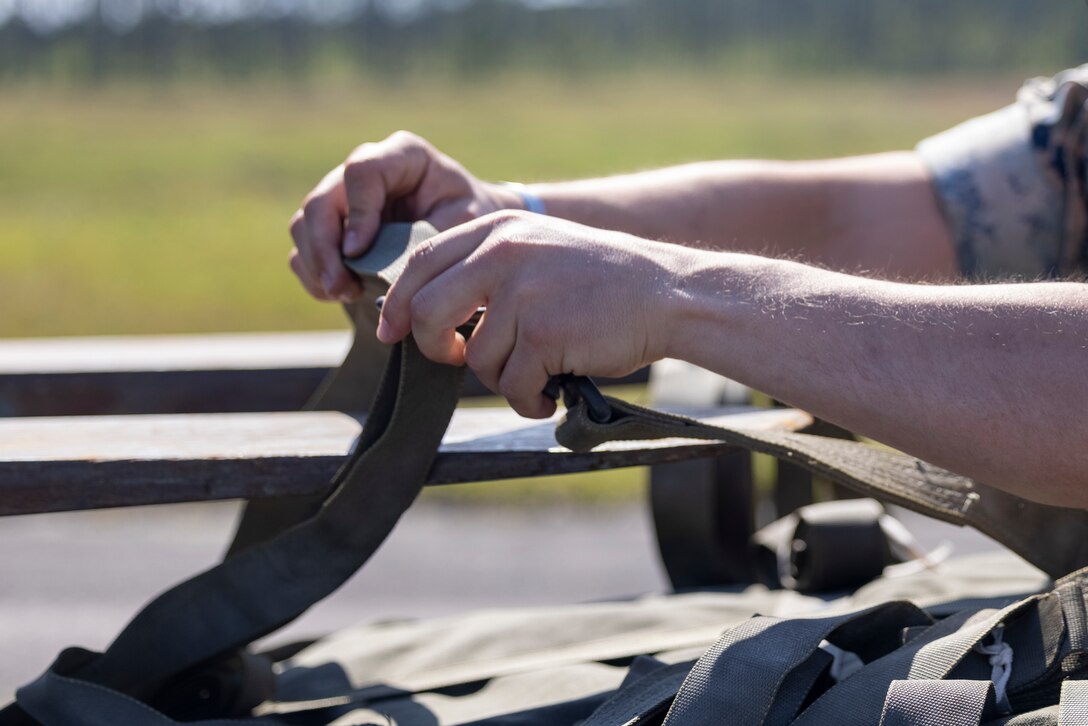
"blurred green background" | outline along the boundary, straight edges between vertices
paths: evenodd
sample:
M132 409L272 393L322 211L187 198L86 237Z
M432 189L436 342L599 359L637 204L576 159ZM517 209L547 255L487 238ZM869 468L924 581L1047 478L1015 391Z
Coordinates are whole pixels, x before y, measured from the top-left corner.
M1049 73L1077 62L1088 43L1088 11L1079 4L1005 0L900 3L889 0L638 0L603 2L420 0L0 0L0 287L4 298L1 337L118 333L302 329L340 326L338 311L306 300L288 272L286 220L309 188L356 145L405 127L421 133L483 178L537 180L612 173L700 159L740 157L819 157L909 147L926 135L1009 101L1024 75Z

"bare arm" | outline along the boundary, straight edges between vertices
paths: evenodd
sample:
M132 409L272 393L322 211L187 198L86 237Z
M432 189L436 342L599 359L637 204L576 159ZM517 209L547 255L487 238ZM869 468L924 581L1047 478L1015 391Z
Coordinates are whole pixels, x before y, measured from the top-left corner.
M598 228L624 231L641 237L732 250L800 258L839 270L858 271L908 279L950 279L958 275L951 240L938 207L925 168L914 152L898 152L842 159L790 162L752 161L705 162L616 177L533 186L553 215Z
M831 421L939 465L1031 499L1069 506L1088 506L1088 285L1080 283L1027 283L1004 285L923 285L884 281L832 272L793 262L658 243L528 214L504 212L449 230L416 251L383 306L379 337L390 343L411 331L424 354L448 363L467 362L485 383L508 398L519 412L534 417L550 415L556 404L541 394L549 374L618 375L666 356L684 359L728 376ZM483 303L489 308L468 342L454 332Z
M797 162L731 161L699 163L612 178L536 185L551 215L598 228L627 232L638 237L720 249L789 255L834 268L908 279L948 279L957 273L950 239L921 161L912 151L836 160ZM498 210L521 208L520 197L508 187L481 181L420 137L400 131L382 142L361 145L322 179L291 218L290 227L295 246L289 257L292 270L316 299L351 301L362 292L342 263L342 255L356 256L366 249L382 220L429 220L441 231Z
M682 280L669 354L729 375L826 419L937 464L1032 499L1065 506L1088 506L1088 287L1081 283L1038 283L960 286L912 285L859 278L790 263L736 255L702 255Z

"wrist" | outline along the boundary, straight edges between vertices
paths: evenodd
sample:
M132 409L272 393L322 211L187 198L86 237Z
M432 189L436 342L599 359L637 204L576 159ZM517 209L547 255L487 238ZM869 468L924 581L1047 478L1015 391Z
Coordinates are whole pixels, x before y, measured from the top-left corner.
M485 187L487 191L487 197L491 202L491 211L516 210L524 210L522 199L515 191L502 183L484 182Z
M782 270L776 268L777 261L751 255L703 250L676 246L677 254L681 259L681 264L672 281L672 290L666 306L667 357L683 360L708 368L717 367L724 346L728 346L730 338L740 340L753 325L758 325L765 309L763 300L774 298L774 289L781 289Z
M521 183L515 182L501 182L500 186L517 197L519 207L518 208L530 212L543 215L547 214L546 208L540 196L535 192L533 188Z

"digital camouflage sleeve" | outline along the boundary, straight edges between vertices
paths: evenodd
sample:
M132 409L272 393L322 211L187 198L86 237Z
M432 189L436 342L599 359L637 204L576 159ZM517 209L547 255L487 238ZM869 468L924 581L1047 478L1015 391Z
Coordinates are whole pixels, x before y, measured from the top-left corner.
M953 234L960 270L971 279L989 279L1007 277L1048 278L1088 274L1088 230L1086 226L1086 134L1088 130L1088 64L1047 79L1032 79L1022 87L1014 104L964 123L921 142L916 148L931 172L935 190Z

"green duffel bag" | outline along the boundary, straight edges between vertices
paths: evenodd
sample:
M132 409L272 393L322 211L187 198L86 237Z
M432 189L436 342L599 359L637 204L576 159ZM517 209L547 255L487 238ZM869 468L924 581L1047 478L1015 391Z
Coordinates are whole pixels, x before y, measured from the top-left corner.
M325 639L296 653L254 654L248 645L280 628L340 586L371 556L418 494L457 402L463 370L425 360L410 338L386 353L373 344L374 300L350 306L359 335L344 364L319 393L323 405L369 412L363 431L325 496L306 501L250 503L226 560L161 595L143 609L102 654L69 648L39 679L17 691L16 702L0 712L0 725L87 726L178 723L331 724L521 724L734 723L743 724L880 723L1037 723L1076 722L1085 705L1078 683L1088 644L1083 583L1078 572L1045 595L1032 595L1001 609L923 608L905 601L865 602L865 587L849 599L829 601L786 591L677 596L634 603L587 605L551 611L480 615L428 624L375 626ZM793 433L756 433L710 426L606 397L590 401L585 386L572 384L564 387L567 414L556 430L559 443L585 451L604 441L672 437L722 440L784 458L863 493L948 521L977 527L1053 578L1088 565L1087 513L1026 502L903 455L852 442ZM385 227L367 256L347 263L366 279L371 298L397 277L408 250L435 231L426 225ZM990 577L985 587L944 587L949 600L1000 595ZM746 620L718 639L719 630L759 611L765 616ZM1030 710L1034 721L1007 717Z

